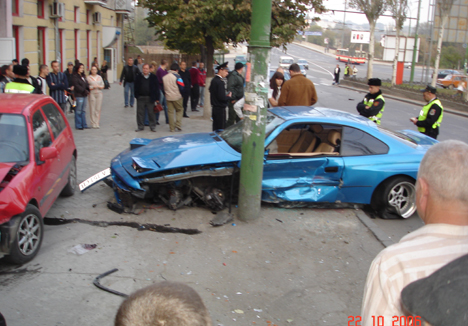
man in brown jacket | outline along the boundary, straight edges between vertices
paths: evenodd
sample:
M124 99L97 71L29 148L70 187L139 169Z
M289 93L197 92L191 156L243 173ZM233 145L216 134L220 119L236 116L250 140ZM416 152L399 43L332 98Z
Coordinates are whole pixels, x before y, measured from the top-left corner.
M316 91L313 82L302 75L300 68L298 64L294 63L289 68L291 79L285 82L281 89L281 93L280 97L278 101L278 106L311 106L315 104L318 99Z

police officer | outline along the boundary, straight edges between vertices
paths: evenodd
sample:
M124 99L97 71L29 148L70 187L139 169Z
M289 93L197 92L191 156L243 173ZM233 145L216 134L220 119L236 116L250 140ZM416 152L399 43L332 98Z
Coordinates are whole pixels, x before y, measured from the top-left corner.
M359 114L370 119L380 126L381 123L381 118L383 114L385 106L385 100L380 89L381 84L381 80L378 78L372 78L368 80L369 92L360 103L357 104L357 110Z
M436 95L436 88L428 84L425 89L421 90L424 98L427 103L420 112L419 117L415 117L410 119L418 128L420 132L435 139L436 139L439 133L439 128L443 118L443 107L440 101Z
M214 78L212 79L211 84L209 89L210 93L210 97L212 108L213 131L218 130L225 129L226 123L226 107L231 99L232 92L227 93L227 82L226 77L228 74L228 70L227 66L228 62L222 64L217 66L216 69L218 71Z
M5 93L37 93L37 89L32 85L29 82L27 78L28 71L28 67L21 65L13 65L13 71L16 76L16 78L5 86Z

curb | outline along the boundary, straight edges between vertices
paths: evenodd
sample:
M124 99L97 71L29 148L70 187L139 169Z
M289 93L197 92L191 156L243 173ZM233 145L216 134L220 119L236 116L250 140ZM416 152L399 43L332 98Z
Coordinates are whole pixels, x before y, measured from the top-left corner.
M392 239L379 228L362 210L358 210L354 212L356 213L355 214L358 218L374 235L379 242L381 242L384 247L387 247L395 243Z
M394 96L385 93L385 97L395 100L408 103L411 104L417 105L422 107L427 103L413 100L412 100ZM468 113L467 113L452 109L444 108L444 112L445 112L461 116L466 117L468 118ZM363 93L367 93L367 91L365 90L360 89L348 86L340 85L338 85L339 87Z

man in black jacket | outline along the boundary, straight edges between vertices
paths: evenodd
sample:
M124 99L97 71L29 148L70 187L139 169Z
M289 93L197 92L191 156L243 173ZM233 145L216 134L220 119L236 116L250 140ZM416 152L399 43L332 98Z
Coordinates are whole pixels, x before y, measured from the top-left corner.
M377 78L372 78L368 80L369 89L369 93L365 95L364 99L359 103L358 103L356 108L360 115L366 117L380 126L381 120L385 107L385 100L380 89L381 84L381 80Z
M150 72L149 64L144 64L142 67L143 74L137 74L135 82L135 97L137 100L137 121L138 129L134 130L137 132L144 130L145 108L146 108L148 112L149 122L150 128L152 132L156 132L156 120L155 116L154 109L155 102L159 102L159 96L160 92L159 87L159 83L156 76Z
M127 60L127 65L125 65L122 71L120 78L120 85L122 85L122 81L124 81L124 93L125 107L128 107L129 101L129 91L130 93L130 106L133 107L134 103L134 83L136 76L140 73L138 67L133 64L133 58L129 57Z
M185 86L184 91L182 95L183 97L183 117L187 118L189 117L186 113L187 110L188 100L190 96L191 82L191 76L189 70L186 70L187 66L186 62L182 61L180 64L180 68L178 72L183 81L183 82Z
M226 128L240 121L240 118L237 114L234 109L234 104L238 101L244 97L244 77L242 76L244 65L240 62L235 63L235 70L230 73L228 77L228 91L232 92L232 97L228 104L229 109L228 116L228 120L226 124Z
M226 62L216 67L217 73L211 82L210 88L209 89L210 93L210 97L212 108L213 131L225 129L226 121L226 107L231 98L232 93L228 93L226 96L227 90L226 92L227 87L226 82L222 79L225 79L228 74L227 62Z

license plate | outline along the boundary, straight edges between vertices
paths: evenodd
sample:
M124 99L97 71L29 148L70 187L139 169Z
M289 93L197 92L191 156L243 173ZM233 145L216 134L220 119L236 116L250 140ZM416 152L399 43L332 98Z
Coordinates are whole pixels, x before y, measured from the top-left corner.
M79 188L82 193L84 191L98 182L104 179L105 179L111 175L111 171L110 168L108 168L96 174L79 184Z

